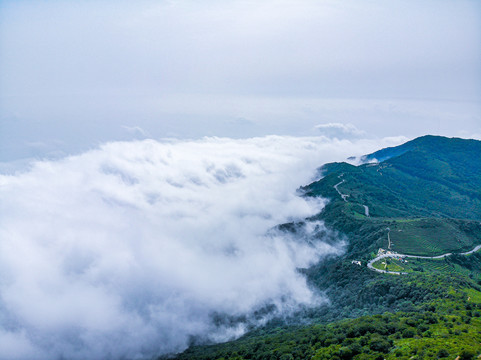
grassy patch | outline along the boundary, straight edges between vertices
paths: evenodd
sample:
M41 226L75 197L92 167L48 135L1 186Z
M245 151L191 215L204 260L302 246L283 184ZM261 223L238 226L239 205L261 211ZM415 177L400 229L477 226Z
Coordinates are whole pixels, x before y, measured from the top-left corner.
M466 288L462 290L467 294L468 298L468 301L473 303L480 304L481 304L481 292L478 291L474 289L468 288Z
M386 270L386 266L385 259L380 259L382 260L379 260L373 263L372 266L376 269L382 270Z

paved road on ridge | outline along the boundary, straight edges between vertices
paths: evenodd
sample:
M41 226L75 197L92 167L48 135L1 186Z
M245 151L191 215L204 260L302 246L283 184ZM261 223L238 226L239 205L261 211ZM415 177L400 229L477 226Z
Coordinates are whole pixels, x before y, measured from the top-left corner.
M333 186L338 193L345 202L348 202L347 198L350 195L341 193L339 189L338 190L338 186L347 181L344 179L342 179L343 180ZM367 217L371 216L369 214L369 207L365 205L361 205L364 207L365 212L365 216ZM337 177L340 179L342 178L342 176L345 174L342 174Z
M403 272L388 271L374 268L372 264L381 259L391 257L398 257L402 258L407 257L411 258L430 259L440 259L449 256L453 255L453 253L448 253L436 256L431 257L425 256L410 255L395 253L385 254L378 256L370 261L369 261L367 265L369 269L382 273L398 274L408 274ZM481 249L481 245L479 245L470 251L462 253L458 253L458 255L468 255L473 253Z
M342 194L338 188L339 185L345 182L345 181L343 178L342 181L341 181L335 185L334 186L335 189L339 194L344 201L347 202L346 198L350 195L344 194ZM342 176L342 174L338 176L339 180Z

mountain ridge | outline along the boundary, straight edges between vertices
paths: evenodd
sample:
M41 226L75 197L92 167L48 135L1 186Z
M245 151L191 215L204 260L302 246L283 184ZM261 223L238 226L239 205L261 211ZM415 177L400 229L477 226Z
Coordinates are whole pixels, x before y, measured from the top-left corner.
M396 147L383 149L366 156L371 159L380 154L387 159L377 163L368 163L356 166L345 163L329 163L320 168L325 177L302 188L307 196L321 196L333 199L334 194L329 188L334 178L344 174L344 182L341 186L350 193L353 202L371 202L375 216L426 216L462 218L481 220L481 161L470 162L466 159L479 157L481 153L481 141L425 136ZM359 193L358 189L364 190L364 194ZM376 214L376 206L379 210Z

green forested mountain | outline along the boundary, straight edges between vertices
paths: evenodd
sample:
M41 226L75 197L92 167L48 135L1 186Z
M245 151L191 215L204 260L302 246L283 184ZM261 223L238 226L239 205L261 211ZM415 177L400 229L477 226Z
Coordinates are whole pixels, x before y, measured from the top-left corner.
M349 203L369 205L371 216L384 217L404 216L408 217L427 216L472 219L481 220L481 142L475 140L453 139L431 136L423 136L398 147L384 149L364 157L365 160L386 159L378 163L367 163L358 167L343 163L326 164L322 169L325 174L324 178L303 188L309 196L323 196L335 199L337 192L333 187L340 179L345 181L338 188L349 196Z
M314 287L324 292L331 300L331 304L304 310L287 320L275 319L265 326L251 331L238 340L218 345L193 346L176 359L456 359L473 359L481 354L481 251L465 254L481 243L481 141L431 136L424 136L397 147L384 149L363 157L364 164L356 166L345 163L326 164L321 169L323 178L300 189L308 197L320 196L331 200L321 213L305 221L321 220L331 229L347 239L348 245L344 256L329 258L307 269L299 269ZM295 233L297 224L284 224L279 229ZM378 252L396 253L404 256L378 257ZM372 263L374 270L365 265Z

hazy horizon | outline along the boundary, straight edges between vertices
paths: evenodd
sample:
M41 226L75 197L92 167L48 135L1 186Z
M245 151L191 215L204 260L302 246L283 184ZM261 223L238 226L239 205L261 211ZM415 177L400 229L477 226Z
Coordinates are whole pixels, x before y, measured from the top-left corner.
M349 125L353 131L329 131L327 135L350 139L363 137L372 139L396 136L411 138L427 134L481 139L481 3L474 1L372 1L364 2L342 1L202 1L143 1L135 2L102 0L94 2L54 1L1 1L0 9L0 162L33 157L60 157L85 151L108 141L154 138L200 139L205 136L244 138L272 135L308 136L322 135L316 126L330 123Z

